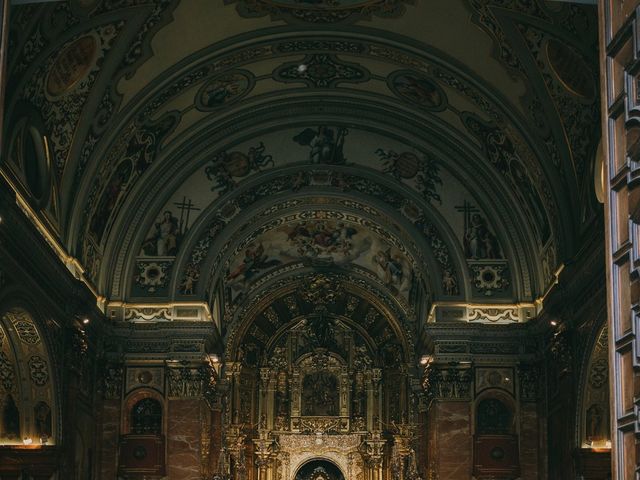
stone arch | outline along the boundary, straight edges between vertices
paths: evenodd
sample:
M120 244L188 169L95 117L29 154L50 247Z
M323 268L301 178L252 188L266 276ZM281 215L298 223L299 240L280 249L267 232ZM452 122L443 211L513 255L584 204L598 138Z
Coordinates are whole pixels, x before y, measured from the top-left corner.
M344 473L336 463L330 460L323 458L316 458L312 459L301 465L299 467L294 474L294 479L296 479L302 474L304 470L313 468L316 464L320 467L325 467L325 463L330 475L333 474L335 479L338 480L338 479L342 480L345 478ZM300 477L301 480L304 480L309 477ZM311 474L310 477L312 479L314 478ZM313 471L308 472L312 473Z
M609 369L608 326L604 325L597 329L591 348L587 350L586 367L582 375L581 388L579 400L578 423L579 447L594 448L606 448L610 446L611 436L609 422L610 412Z
M281 452L279 456L283 465L282 478L294 480L296 474L302 466L314 460L323 460L328 461L336 465L346 477L358 480L364 480L364 462L359 448L361 440L359 435L352 434L348 435L307 435L285 436L281 439Z
M244 300L227 320L227 331L225 337L225 342L228 346L224 356L230 361L236 356L239 348L250 328L261 314L265 310L278 299L288 296L300 289L304 289L306 284L312 279L320 277L327 277L342 285L343 291L369 303L378 316L386 321L391 331L397 338L401 345L402 362L410 362L413 357L416 339L415 312L404 310L402 305L396 300L391 298L382 290L369 285L367 290L366 285L353 275L349 276L339 273L325 274L319 271L313 270L302 275L282 279L278 282L262 285L260 290L251 292L250 300ZM351 283L347 282L347 277Z
M3 443L16 444L28 443L41 444L54 444L59 436L55 378L46 338L43 333L30 309L20 305L10 305L0 310L0 343L2 378L3 382L0 386L3 410L7 411L7 419L3 418L3 424L13 416L8 413L11 409L17 417L13 420L18 427L19 433L14 430L7 438L2 431Z

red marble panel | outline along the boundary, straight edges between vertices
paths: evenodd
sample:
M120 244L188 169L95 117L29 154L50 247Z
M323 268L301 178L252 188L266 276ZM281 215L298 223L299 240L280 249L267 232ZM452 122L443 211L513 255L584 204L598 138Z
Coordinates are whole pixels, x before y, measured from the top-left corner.
M100 469L100 480L115 480L117 469L118 446L120 430L120 400L105 400L103 403L102 420L101 425L102 429L101 434Z
M201 401L188 399L169 400L168 411L167 450L167 474L170 479L191 480L197 480L201 479L200 470L201 463L200 456L200 446L201 424L200 413Z
M523 403L520 412L520 456L521 480L538 480L540 476L539 473L539 447L540 443L539 432L539 422L537 410L537 405L532 403Z
M436 456L435 460L439 480L465 480L471 478L472 466L472 452L473 440L470 429L471 423L470 404L465 402L438 402L431 407L435 410L433 417L436 440Z

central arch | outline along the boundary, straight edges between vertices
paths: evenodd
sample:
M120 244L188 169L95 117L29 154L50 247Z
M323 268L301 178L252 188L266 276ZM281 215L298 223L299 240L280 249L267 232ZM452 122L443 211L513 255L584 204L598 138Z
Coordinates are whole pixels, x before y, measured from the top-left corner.
M336 464L324 458L316 458L305 463L298 469L294 477L294 480L345 480L344 474Z

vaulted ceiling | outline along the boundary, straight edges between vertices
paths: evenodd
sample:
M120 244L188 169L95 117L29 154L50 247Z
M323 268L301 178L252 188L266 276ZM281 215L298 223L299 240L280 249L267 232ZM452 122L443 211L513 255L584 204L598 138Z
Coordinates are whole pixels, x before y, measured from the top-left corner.
M81 277L112 304L161 305L205 302L218 317L240 315L258 296L280 289L314 271L327 271L386 298L408 316L423 319L435 311L443 319L520 322L535 315L536 302L554 280L554 273L576 250L594 215L593 172L599 124L595 8L535 0L236 0L75 0L17 7L12 10L2 170L35 218L84 270Z

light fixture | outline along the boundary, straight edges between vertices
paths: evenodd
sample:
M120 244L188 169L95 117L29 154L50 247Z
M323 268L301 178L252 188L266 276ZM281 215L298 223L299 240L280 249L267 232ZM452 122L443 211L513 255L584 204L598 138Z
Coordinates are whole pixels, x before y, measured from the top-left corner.
M297 71L300 73L304 73L307 69L308 68L306 64L300 64L299 66L298 64Z
M86 317L82 319L82 324L86 325L90 323L90 322L89 318L86 318Z
M425 366L429 364L433 359L434 358L430 355L423 355L420 359L420 365Z
M26 445L31 445L33 442L32 438L28 437L24 437L26 438L23 438L23 444Z
M556 320L551 320L550 323L550 325L555 327L556 325L557 327L558 323Z

